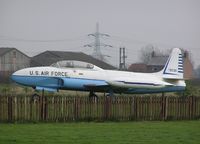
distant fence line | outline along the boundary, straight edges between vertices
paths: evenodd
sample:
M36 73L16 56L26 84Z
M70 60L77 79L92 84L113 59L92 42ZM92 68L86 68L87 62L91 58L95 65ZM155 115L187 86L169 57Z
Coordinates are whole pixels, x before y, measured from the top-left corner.
M200 119L200 97L190 96L190 97L154 96L127 96L105 97L99 97L97 100L96 98L82 97L50 96L32 98L31 96L0 96L0 122L24 122L28 121L33 122L52 122L81 121L105 121L109 120L118 121L146 120L185 120Z

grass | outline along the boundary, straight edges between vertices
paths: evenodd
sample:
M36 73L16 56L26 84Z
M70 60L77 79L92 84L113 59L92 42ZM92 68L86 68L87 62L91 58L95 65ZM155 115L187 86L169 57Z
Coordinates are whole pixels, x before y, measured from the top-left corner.
M200 142L200 121L172 121L170 122L121 122L113 123L115 122L99 123L54 123L20 124L0 124L0 143L5 144L39 144L44 143L52 144L56 143L83 144L101 144L105 143L114 144L147 144L161 144L196 144Z

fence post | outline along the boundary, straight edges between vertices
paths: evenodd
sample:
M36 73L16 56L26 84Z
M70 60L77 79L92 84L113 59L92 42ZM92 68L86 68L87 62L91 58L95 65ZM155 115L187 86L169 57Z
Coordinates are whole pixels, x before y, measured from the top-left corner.
M167 108L166 105L167 105L166 102L167 98L166 100L166 95L165 97L163 92L162 94L161 105L161 112L160 116L161 114L161 119L164 120L166 120L166 111L167 113L166 108Z
M40 121L43 120L43 96L40 96L39 101L40 99Z
M109 118L110 102L110 97L104 97L104 120L108 120Z
M8 122L11 122L12 120L12 97L10 96L8 96Z
M134 99L134 108L135 120L138 120L138 101L139 97L137 95Z
M0 94L0 121L1 123L3 113L2 112L2 96Z
M47 106L48 106L47 100L47 96L44 96L44 120L47 120L47 111L48 113L47 108L48 110Z
M129 100L130 108L130 114L129 119L132 120L134 119L134 97L132 95Z
M194 119L194 117L195 111L194 113L195 109L195 97L194 96L190 96L190 119Z
M149 110L150 112L149 117L150 115L149 120L151 120L153 119L152 106L152 96L150 96L150 97L149 101L150 99L149 106Z
M44 97L44 91L42 95L40 98L40 120L44 121L45 119L46 121L47 113L47 104L46 106L47 101L46 103L47 99L45 95Z
M165 119L163 120L167 120L168 116L168 97L166 95L165 100Z
M189 119L192 119L192 96L189 96Z
M80 108L80 97L78 96L79 97L74 97L74 117L77 122L79 120L79 116L80 112L79 114Z
M30 108L29 113L30 111L29 120L32 120L33 119L32 112L32 103L34 103L34 101L33 97L30 97L29 95L29 104Z

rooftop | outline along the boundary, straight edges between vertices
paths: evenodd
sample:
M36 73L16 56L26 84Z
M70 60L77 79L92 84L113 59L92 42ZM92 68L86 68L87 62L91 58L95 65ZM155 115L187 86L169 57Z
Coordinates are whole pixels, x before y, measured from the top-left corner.
M19 51L17 52L21 53L27 57L30 57L28 56L22 52L15 48L4 47L0 47L0 56L2 56L8 52L14 50Z
M16 48L9 48L1 47L0 50L0 56L1 56L10 51Z
M154 56L154 58L153 56L147 64L148 65L152 65L161 66L165 65L166 62L168 58L168 56Z
M48 66L58 61L67 60L71 60L82 61L86 62L91 63L104 69L116 69L115 67L102 61L101 61L81 52L75 52L57 51L46 51L44 52L39 54L33 57L32 56L31 62L31 66Z

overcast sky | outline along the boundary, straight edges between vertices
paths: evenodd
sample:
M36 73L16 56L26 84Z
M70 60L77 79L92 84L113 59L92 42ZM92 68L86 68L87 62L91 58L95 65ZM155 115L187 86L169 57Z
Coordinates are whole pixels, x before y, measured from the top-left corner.
M195 66L200 65L200 0L0 0L0 47L15 47L30 56L35 55L46 50L82 51L88 54L92 54L92 48L85 48L83 45L94 42L92 37L87 37L87 34L95 32L95 26L98 21L100 28L100 32L105 33L110 35L110 38L103 38L102 42L115 46L112 48L103 48L102 52L113 57L107 59L114 65L118 65L119 46L125 46L127 49L127 63L133 63L139 61L139 57L138 57L141 47L151 44L164 51L173 47L181 47L191 52Z

